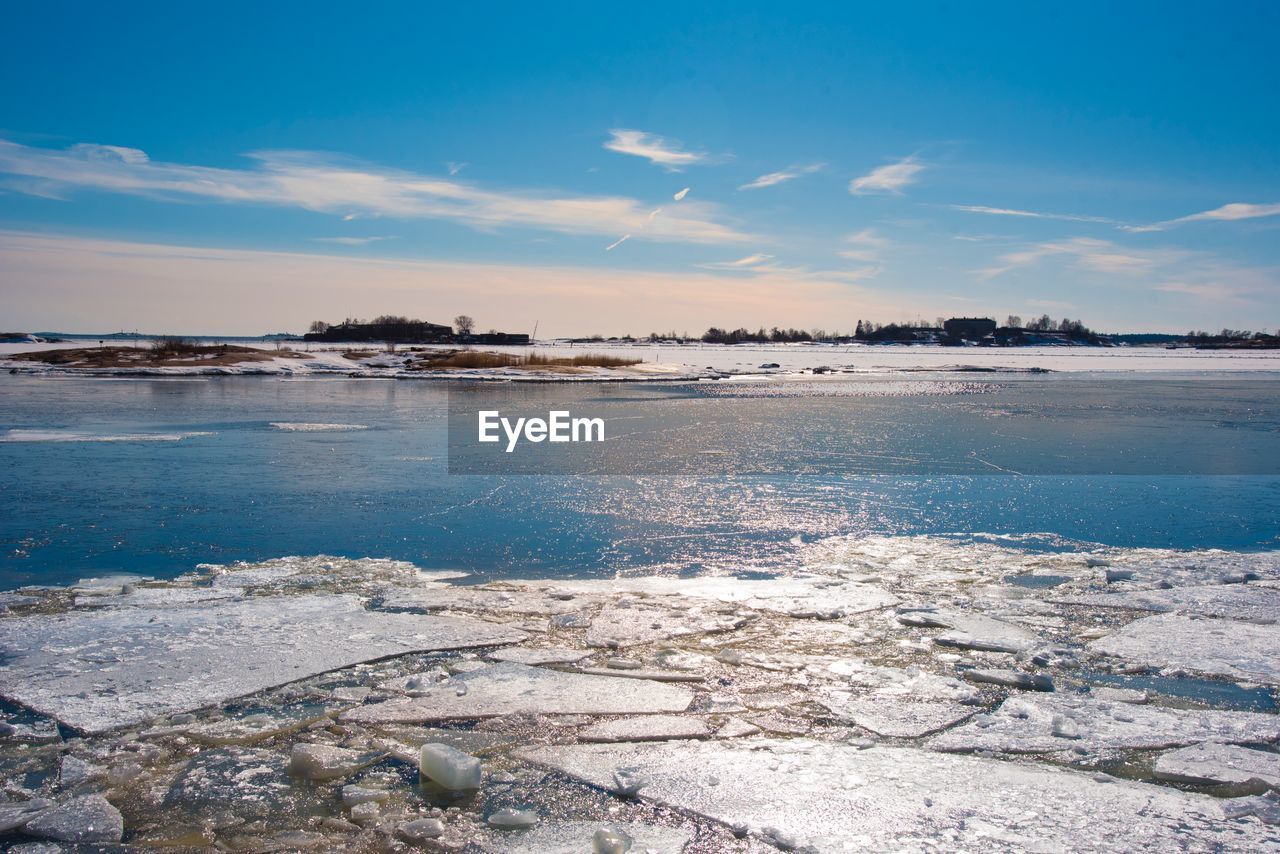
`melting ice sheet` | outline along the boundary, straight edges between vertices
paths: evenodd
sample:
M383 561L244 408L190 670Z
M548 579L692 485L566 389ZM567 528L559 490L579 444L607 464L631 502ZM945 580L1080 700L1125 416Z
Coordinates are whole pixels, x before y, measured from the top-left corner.
M524 638L523 632L467 618L370 612L353 595L268 596L190 604L164 609L114 608L72 612L56 616L16 617L0 621L0 647L6 664L0 669L0 694L86 732L100 732L214 704L313 675L366 661L413 652L467 648L515 642Z

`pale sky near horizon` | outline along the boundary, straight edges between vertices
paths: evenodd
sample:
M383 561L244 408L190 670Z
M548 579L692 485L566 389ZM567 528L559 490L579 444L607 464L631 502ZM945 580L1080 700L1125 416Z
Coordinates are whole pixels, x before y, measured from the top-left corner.
M0 70L0 325L5 331L255 333L304 330L310 321L404 313L443 323L464 312L486 328L554 335L701 332L708 326L790 326L850 331L860 318L886 322L954 315L1070 316L1107 332L1280 327L1280 112L1276 108L1280 6L1268 3L894 4L648 4L643 6L491 4L471 11L409 3L338 4L100 5L54 2L8 9Z

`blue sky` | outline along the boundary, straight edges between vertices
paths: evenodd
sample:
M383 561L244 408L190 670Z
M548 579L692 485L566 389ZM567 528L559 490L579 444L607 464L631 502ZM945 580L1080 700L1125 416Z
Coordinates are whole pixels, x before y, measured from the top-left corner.
M1280 326L1280 165L1276 4L893 4L678 4L625 8L595 4L491 4L475 10L430 8L423 4L130 4L45 3L8 9L0 65L0 288L6 327L87 331L122 328L224 333L303 329L309 320L405 312L444 322L465 311L484 328L538 329L547 334L699 332L709 324L851 329L859 318L888 321L957 314L1070 316L1110 331Z

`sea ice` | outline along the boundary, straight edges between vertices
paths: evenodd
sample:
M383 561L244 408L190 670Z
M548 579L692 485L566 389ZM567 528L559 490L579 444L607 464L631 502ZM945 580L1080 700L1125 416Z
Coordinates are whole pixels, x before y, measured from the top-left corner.
M851 723L882 736L898 738L915 738L931 734L963 722L979 711L978 707L949 701L904 699L895 697L857 694L835 689L822 689L813 698L828 709L840 720Z
M1280 620L1280 590L1259 585L1237 584L1175 587L1167 589L1139 590L1071 596L1056 600L1064 604L1073 604L1097 607L1109 607L1160 612L1176 612L1263 622L1275 622Z
M746 622L745 618L705 613L697 609L674 609L644 602L634 602L625 606L605 606L593 620L586 634L587 646L614 649L646 644L692 634L706 634L730 631L740 627Z
M449 745L440 743L428 743L421 747L419 757L419 770L422 777L431 780L447 789L457 791L474 790L480 788L482 777L482 766L480 760Z
M1162 614L1136 620L1115 633L1089 643L1089 649L1119 658L1127 662L1149 667L1174 667L1198 673L1280 686L1280 658L1275 654L1280 645L1280 625L1263 625L1235 620L1190 617L1178 614Z
M651 597L670 597L712 601L799 618L814 617L830 619L883 608L898 603L898 598L878 587L826 577L804 576L769 579L745 579L711 576L684 578L652 576L594 580L535 581L513 582L514 586L535 590L552 588L601 596L629 593Z
M481 718L520 713L551 714L640 714L685 711L693 700L693 694L685 688L644 680L630 680L563 672L512 663L499 664L451 678L448 682L424 690L421 696L366 705L346 712L341 716L342 720L360 723L419 723L433 721ZM457 688L459 684L467 686L467 693L459 697Z
M489 854L508 854L514 850L544 854L641 854L648 852L659 854L679 854L691 840L690 834L681 828L650 825L636 823L568 821L564 822L545 822L534 828L514 834L510 831L491 832L487 837L478 841L480 850Z
M384 754L372 754L321 744L295 743L291 750L288 769L293 776L316 781L326 781L348 776L361 769L379 760Z
M1113 749L1157 749L1209 741L1227 743L1259 743L1280 740L1280 715L1249 712L1187 709L1105 702L1062 694L1028 694L1007 698L997 710L931 739L928 746L939 751L968 752L983 750L1013 753L1037 753L1079 748L1090 753Z
M368 612L354 596L321 594L263 597L177 608L115 608L0 619L0 694L84 731L94 733L216 704L305 677L367 661L407 653L494 645L522 641L523 632L466 618Z
M935 637L934 642L942 646L994 652L1015 653L1030 649L1040 644L1041 640L1035 633L1009 622L980 614L944 612L939 611L929 614L935 625L946 627L950 630Z
M1280 834L1258 823L1226 823L1216 799L1159 786L1125 781L1101 782L1086 774L1058 768L901 748L858 748L806 739L728 741L532 747L518 752L522 758L609 790L618 766L644 768L649 782L639 790L640 798L764 836L820 851L941 849L1070 851L1165 850L1183 848L1191 838L1203 849L1262 850L1280 844Z
M103 796L94 794L72 799L39 814L24 825L23 832L31 836L78 844L120 843L124 830L124 822L120 812Z
M553 664L569 664L578 662L592 653L588 650L579 650L564 648L544 648L508 647L489 653L486 657L495 661L511 662L534 666Z
M487 817L486 822L489 826L506 829L522 829L532 827L539 823L540 819L537 813L532 810L524 809L503 808L496 811Z
M1203 743L1163 753L1158 757L1154 766L1155 778L1173 782L1199 784L1240 783L1258 780L1273 788L1280 787L1280 754L1238 746L1213 743Z
M980 669L974 668L962 672L961 676L967 681L980 684L988 684L1022 690L1045 691L1054 691L1054 684L1052 678L1044 674L1034 674L1012 669Z
M673 715L647 715L595 723L579 731L578 736L581 740L589 742L646 741L704 738L711 733L702 718Z

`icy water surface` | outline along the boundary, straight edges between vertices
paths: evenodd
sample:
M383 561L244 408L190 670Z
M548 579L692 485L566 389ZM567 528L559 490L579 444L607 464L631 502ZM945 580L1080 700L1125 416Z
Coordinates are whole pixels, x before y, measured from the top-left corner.
M848 534L983 533L1032 550L1061 550L1081 541L1121 547L1275 549L1280 500L1280 380L1270 374L1241 381L1207 373L1132 379L1126 386L1081 375L973 376L911 374L821 380L615 387L479 387L468 394L535 407L571 393L576 407L640 406L654 422L687 426L649 444L668 466L690 454L729 458L754 474L718 476L636 474L653 460L629 461L621 473L598 476L460 476L447 473L447 386L431 382L233 377L190 379L0 377L0 589L35 583L63 583L112 570L169 578L202 562L257 561L286 554L390 557L428 568L462 568L481 578L611 575L620 570L689 573L757 568L768 572L796 564L809 544ZM984 461L991 450L1016 449L1019 468L1050 473L1015 477ZM1107 465L1137 456L1142 474L1106 475ZM753 430L742 427L743 406L758 415ZM1074 448L1102 460L1082 465Z

